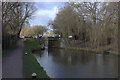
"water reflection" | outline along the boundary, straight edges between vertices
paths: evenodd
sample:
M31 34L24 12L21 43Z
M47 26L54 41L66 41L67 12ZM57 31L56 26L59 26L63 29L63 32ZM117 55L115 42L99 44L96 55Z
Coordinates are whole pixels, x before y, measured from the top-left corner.
M63 49L54 49L50 48L52 49L47 50L34 54L34 55L37 59L38 61L43 67L46 71L48 75L52 78L94 78L92 77L97 78L95 77L100 78L112 78L117 77L118 65L117 67L118 63L117 56L108 54L104 55L106 54L96 54L92 52L82 51L71 50Z
M60 49L62 50L58 49L50 49L48 52L49 55L55 57L53 58L52 58L54 62L55 60L55 63L59 63L67 65L71 64L69 65L75 65L80 63L85 64L90 62L90 60L92 60L95 55L91 54L86 54L85 51L83 51L77 52L72 50L68 50Z

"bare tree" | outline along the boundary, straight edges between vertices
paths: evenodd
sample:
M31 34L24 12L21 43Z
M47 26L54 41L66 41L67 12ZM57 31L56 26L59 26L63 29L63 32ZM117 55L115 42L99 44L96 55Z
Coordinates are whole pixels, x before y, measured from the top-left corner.
M53 28L59 32L64 34L64 36L72 35L72 36L76 35L79 36L79 40L85 43L88 47L95 48L100 48L104 46L108 46L109 44L113 44L118 45L116 44L118 39L117 40L118 30L117 24L118 26L118 3L114 2L115 3L107 2L100 3L98 2L82 2L84 3L79 2L75 2L73 3L66 3L66 5L59 10L59 12L56 17L54 21Z
M33 3L26 3L12 2L3 2L2 5L3 14L2 12L3 16L3 25L5 26L3 26L7 31L8 29L8 33L9 31L13 34L15 34L19 36L22 29L23 24L25 24L30 19L32 15L36 10L36 8L35 8Z

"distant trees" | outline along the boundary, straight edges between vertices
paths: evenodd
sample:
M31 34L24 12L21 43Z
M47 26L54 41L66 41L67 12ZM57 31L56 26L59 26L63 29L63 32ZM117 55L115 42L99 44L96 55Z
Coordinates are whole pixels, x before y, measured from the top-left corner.
M34 25L36 26L32 26L33 32L34 30L34 35L39 35L39 34L43 35L43 33L45 33L48 29L46 27L39 25Z
M108 44L115 44L117 45L118 25L118 3L116 2L110 3L112 2L105 2L101 3L97 2L73 2L71 3L66 3L66 5L64 7L60 8L59 12L56 17L53 23L53 27L55 32L57 32L59 34L61 33L65 37L72 35L74 37L79 37L77 38L80 42L81 41L85 43L89 43L86 45L93 47L91 48L95 48Z
M36 25L29 28L26 28L26 27L22 29L20 37L21 35L21 37L24 36L34 36L43 35L48 29L45 27L40 25Z

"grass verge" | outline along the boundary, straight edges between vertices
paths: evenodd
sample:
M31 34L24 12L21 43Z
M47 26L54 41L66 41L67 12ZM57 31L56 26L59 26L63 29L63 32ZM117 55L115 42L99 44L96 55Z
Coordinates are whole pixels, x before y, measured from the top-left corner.
M39 44L38 44L36 40L26 40L28 41L24 41L24 46L23 59L23 74L25 78L32 78L32 73L36 73L37 74L37 78L49 78L45 71L44 72L43 66L42 68L38 62L37 62L36 58L32 55L32 51L30 51L34 48L35 49L41 48ZM25 55L26 51L28 53L29 54Z

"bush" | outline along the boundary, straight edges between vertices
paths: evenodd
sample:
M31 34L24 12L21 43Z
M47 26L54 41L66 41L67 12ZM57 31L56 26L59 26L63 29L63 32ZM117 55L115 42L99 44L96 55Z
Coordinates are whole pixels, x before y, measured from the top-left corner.
M15 35L5 35L7 36L3 36L2 39L2 49L4 50L9 48L16 44L17 40L18 42L18 37Z

